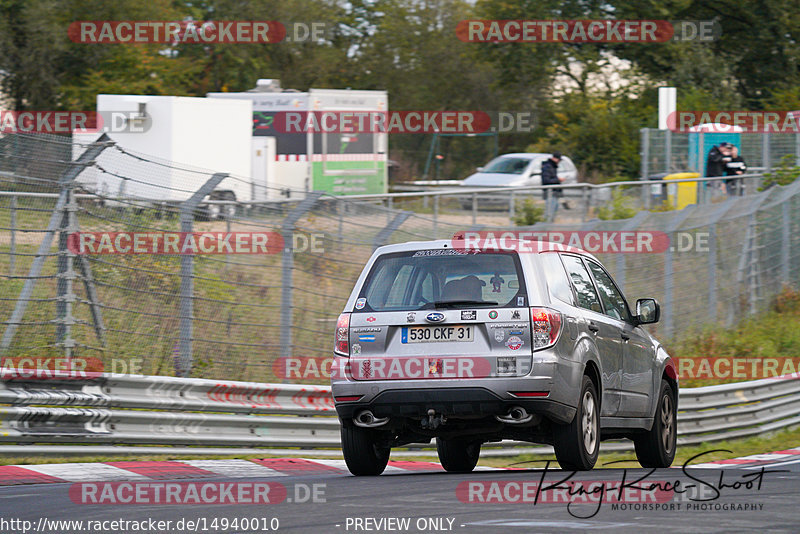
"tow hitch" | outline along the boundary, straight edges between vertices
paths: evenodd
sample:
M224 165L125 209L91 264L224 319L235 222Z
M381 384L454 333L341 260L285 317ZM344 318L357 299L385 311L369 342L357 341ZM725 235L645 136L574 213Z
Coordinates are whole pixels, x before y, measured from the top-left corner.
M435 409L429 409L427 412L427 418L423 418L421 421L421 428L433 430L446 423L446 416L443 414L436 414Z

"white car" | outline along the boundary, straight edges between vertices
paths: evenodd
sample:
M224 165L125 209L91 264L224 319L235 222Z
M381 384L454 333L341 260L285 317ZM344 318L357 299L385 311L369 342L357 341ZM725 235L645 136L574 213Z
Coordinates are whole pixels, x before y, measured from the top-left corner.
M551 157L551 153L512 153L500 156L494 159L464 180L461 185L465 187L512 187L541 185L541 165L543 161ZM564 178L564 184L577 183L577 169L568 156L562 156L558 169L558 176Z

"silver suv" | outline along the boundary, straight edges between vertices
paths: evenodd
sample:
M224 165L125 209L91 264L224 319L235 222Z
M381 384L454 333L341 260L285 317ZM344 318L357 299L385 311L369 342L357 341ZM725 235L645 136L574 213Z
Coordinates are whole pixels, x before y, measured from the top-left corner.
M504 242L503 248L467 248L461 240L405 243L377 248L359 278L336 327L332 390L341 426L343 453L349 469L354 475L377 475L384 471L392 447L436 441L441 464L448 472L469 472L475 468L482 444L507 439L554 445L557 460L563 469L586 470L594 468L601 439L630 437L643 467L669 467L675 456L678 382L675 364L658 341L640 326L659 321L660 309L655 299L639 299L634 314L614 281L597 259L582 250L542 242Z

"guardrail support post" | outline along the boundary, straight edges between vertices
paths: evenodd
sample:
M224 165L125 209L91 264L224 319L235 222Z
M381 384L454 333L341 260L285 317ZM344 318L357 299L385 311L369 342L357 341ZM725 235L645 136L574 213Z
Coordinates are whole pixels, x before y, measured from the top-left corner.
M664 172L668 174L671 172L672 140L672 131L668 129L664 132L665 134L665 151Z
M476 223L477 213L478 201L477 197L477 193L473 193L472 196L472 224L475 225Z
M649 145L650 137L648 128L641 128L640 133L641 153L640 151L641 179L643 180L647 180L649 176Z
M795 135L795 164L796 166L800 166L800 133L796 134Z
M582 199L584 208L582 216L582 222L586 222L588 218L591 207L592 197L592 189L586 184L582 189Z
M180 277L181 275L179 314L180 321L179 344L179 359L177 363L176 374L183 377L188 377L191 372L193 361L193 301L194 297L193 278L193 255L183 254L181 258ZM215 173L188 199L180 205L180 219L181 233L192 233L195 211L205 197L209 195L220 182L227 177L228 173Z

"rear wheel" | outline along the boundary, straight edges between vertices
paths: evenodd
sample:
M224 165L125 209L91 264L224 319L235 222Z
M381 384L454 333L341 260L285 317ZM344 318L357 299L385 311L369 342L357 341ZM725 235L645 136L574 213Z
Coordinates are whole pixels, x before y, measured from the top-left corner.
M634 436L634 442L637 459L643 468L665 468L670 466L673 462L676 450L677 434L677 404L675 398L675 392L667 381L662 380L655 417L652 428L649 432Z
M347 467L352 474L358 476L371 476L380 475L386 468L390 454L390 447L382 447L378 445L379 433L355 426L341 426L341 437L343 454Z
M592 470L598 458L600 437L599 430L599 405L595 386L588 376L583 376L580 396L576 413L571 423L564 425L557 425L554 429L554 447L556 457L562 469L569 470Z
M481 442L471 441L464 439L450 439L436 438L438 457L443 468L448 472L461 473L465 473L473 471L480 456Z

